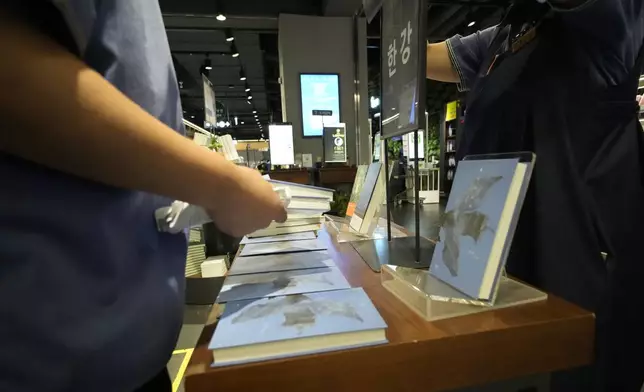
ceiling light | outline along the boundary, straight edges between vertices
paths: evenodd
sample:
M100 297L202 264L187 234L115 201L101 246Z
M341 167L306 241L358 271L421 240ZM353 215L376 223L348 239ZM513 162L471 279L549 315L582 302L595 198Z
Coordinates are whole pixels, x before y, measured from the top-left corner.
M258 112L255 110L253 110L253 114L256 114ZM256 117L257 117L257 116L256 115Z
M248 100L252 100L253 98L250 94L248 97Z
M240 81L246 81L247 79L245 74L243 70L244 69L240 70L239 77L240 77Z
M239 57L239 51L238 51L235 43L233 42L231 45L231 54L233 58Z
M226 21L227 17L222 13L218 13L216 16L216 20L221 21L221 22Z
M204 68L207 70L212 70L212 64L211 60L207 57L206 58L204 61Z
M239 122L243 125L246 123L243 121Z
M471 21L468 25L468 27L473 27L476 23L476 21Z
M227 29L226 32L226 40L227 42L231 42L234 41L235 38L234 37L231 30L229 29Z

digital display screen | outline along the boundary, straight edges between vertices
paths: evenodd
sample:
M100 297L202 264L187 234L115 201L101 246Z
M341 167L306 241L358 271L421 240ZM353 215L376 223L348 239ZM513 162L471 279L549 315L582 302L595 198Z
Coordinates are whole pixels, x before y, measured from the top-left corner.
M300 88L302 107L303 137L321 137L323 133L324 124L335 124L340 123L340 99L339 74L300 74ZM332 111L331 116L322 116L314 115L312 111Z
M294 148L293 143L293 128L291 124L271 124L269 127L269 148L271 165L291 165L295 164Z

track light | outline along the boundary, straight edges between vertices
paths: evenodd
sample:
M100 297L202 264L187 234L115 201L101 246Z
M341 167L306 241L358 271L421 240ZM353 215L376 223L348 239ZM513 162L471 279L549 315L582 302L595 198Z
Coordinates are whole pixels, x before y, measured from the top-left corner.
M256 114L258 112L255 110L253 110L253 114ZM257 117L256 115L255 117Z
M231 54L233 58L237 58L240 55L238 51L235 43L233 42L231 45Z
M247 80L246 76L243 71L243 70L244 69L240 70L240 75L239 73L240 81L245 81Z
M251 90L251 89L248 85L247 83L245 86L245 90L246 92L250 92Z
M204 61L204 69L207 70L212 70L212 63L210 58L206 54L206 59Z
M468 25L468 27L473 27L476 23L476 21L471 21Z
M227 42L231 42L235 39L232 33L231 29L226 29L226 40Z
M253 98L250 94L248 97L248 100L252 100Z

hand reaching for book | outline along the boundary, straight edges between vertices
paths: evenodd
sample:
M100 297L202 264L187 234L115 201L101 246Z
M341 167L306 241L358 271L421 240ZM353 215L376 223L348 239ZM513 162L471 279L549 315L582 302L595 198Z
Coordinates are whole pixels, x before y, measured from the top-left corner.
M222 190L221 202L215 207L209 210L214 223L224 232L236 237L240 237L266 227L273 221L283 222L287 219L287 214L279 195L274 191L272 186L262 177L258 171L242 167L234 167L231 175L232 185Z

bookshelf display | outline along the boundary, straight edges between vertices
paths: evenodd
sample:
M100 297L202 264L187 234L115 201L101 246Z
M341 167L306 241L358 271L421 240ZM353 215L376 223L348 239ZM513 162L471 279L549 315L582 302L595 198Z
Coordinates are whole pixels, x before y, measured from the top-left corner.
M464 106L458 101L454 101L447 104L445 112L441 114L442 119L440 129L440 149L441 153L440 160L440 184L441 196L445 197L449 195L453 182L457 164L457 160L456 153L462 128L464 124Z

